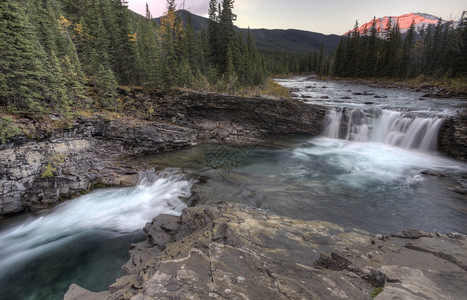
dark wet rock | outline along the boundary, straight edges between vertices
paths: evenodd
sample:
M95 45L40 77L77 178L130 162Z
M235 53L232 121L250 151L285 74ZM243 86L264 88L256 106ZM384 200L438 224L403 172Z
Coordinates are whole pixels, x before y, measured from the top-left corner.
M331 97L327 96L321 96L320 99L328 99Z
M364 104L369 105L373 105L374 103L375 102L367 101L365 102L364 103Z
M328 87L326 86L322 86L323 89L326 89Z
M354 92L353 95L366 96L374 96L375 94L371 92L365 91L363 92Z
M446 175L441 173L437 173L425 170L420 172L420 173L424 175L435 177L445 177Z
M302 95L301 98L308 99L314 98L312 96L306 95Z
M343 99L347 99L345 100L351 99L353 99L349 96L344 96L340 98Z
M384 99L388 97L384 95L383 96L377 95L376 95L373 97L379 99Z
M394 295L409 299L462 299L467 292L465 284L467 273L465 269L467 259L465 235L454 238L442 235L427 237L419 231L406 230L403 238L395 237L376 241L365 233L349 230L328 222L295 220L279 216L267 211L231 203L220 203L187 208L179 218L160 216L147 225L145 230L153 235L163 232L167 237L162 245L151 238L132 247L130 261L125 265L126 274L110 287L108 299L206 299L210 298L231 299L369 299L374 287L382 287L383 291L376 299L393 299ZM421 236L408 242L406 236ZM67 300L78 299L67 293Z
M425 94L421 97L428 98L452 98L453 96L453 95L447 92L443 92L441 91L433 93Z
M450 117L444 120L439 133L438 144L438 151L451 157L463 161L467 161L467 110L463 110L458 112L455 116Z

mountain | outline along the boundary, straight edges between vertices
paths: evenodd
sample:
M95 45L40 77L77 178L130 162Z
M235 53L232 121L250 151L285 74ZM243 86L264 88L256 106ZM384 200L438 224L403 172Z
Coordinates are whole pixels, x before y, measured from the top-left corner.
M339 43L341 36L337 35L329 35L313 32L294 29L289 29L285 30L281 29L250 29L251 34L255 38L257 47L266 50L285 51L301 53L306 53L315 50L319 51L322 43L324 43L324 49L326 53L330 53L334 51ZM199 15L191 14L191 21L195 31L200 31L207 28L208 24L208 19ZM189 12L185 10L180 10L178 11L185 25L187 22ZM248 29L238 28L236 29L246 35ZM160 23L160 18L155 18L156 22Z
M399 22L400 30L402 34L406 33L410 27L413 21L415 25L415 29L416 33L420 33L423 27L425 29L429 26L435 26L441 18L429 14L419 13L410 13L399 16L387 16L379 18L374 21L372 20L358 27L358 32L362 35L369 35L374 22L378 33L383 34L385 29L388 25L388 24L391 19L391 27L395 26L397 22ZM455 21L449 21L441 20L441 24L444 26L452 26L456 28L459 22ZM345 34L351 33L350 31Z

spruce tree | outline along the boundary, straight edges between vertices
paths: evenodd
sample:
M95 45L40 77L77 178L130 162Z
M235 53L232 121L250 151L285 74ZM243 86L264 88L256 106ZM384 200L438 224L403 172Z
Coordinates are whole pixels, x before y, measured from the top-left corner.
M43 79L47 77L47 73L44 68L45 62L45 53L36 36L34 30L29 22L25 13L21 5L17 1L11 0L4 0L0 2L0 98L4 105L14 106L22 110L36 111L40 110L40 101L44 99L44 92L45 88Z

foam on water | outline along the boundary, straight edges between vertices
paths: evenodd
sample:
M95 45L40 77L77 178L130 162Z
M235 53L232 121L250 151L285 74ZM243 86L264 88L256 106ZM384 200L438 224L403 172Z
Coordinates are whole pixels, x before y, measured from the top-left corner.
M376 108L372 107L367 109L350 109L342 110L330 109L325 118L323 126L323 135L330 138L343 138L351 141L368 142L378 142L407 149L414 149L427 152L436 151L437 139L439 130L442 124L442 119L437 116L416 116L410 114Z
M59 246L78 238L82 234L94 230L102 230L118 232L130 232L141 230L148 221L162 213L166 214L179 215L186 205L178 198L189 196L193 182L186 180L184 176L171 173L163 172L157 174L153 171L140 172L139 184L135 187L129 188L116 188L97 190L74 200L60 205L43 216L31 218L17 225L0 232L0 270L6 271L8 266L16 262L30 259L48 250Z
M299 148L295 149L293 153L296 158L306 162L312 159L318 159L326 162L327 168L331 169L335 172L336 178L340 183L351 186L356 188L363 187L368 184L386 184L403 183L412 184L423 179L421 178L419 170L427 170L433 172L466 173L467 165L461 162L453 160L434 154L414 151L381 143L371 142L362 143L360 142L327 138L322 137L311 140L312 146ZM309 173L317 172L320 170L310 168Z

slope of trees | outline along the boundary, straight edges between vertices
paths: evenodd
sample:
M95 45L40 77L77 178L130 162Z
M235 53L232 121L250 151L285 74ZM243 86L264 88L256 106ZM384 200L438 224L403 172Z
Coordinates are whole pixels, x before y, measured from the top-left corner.
M245 37L234 30L233 0L211 1L211 19L207 30L195 33L189 17L185 25L178 14L175 0L167 0L167 8L160 25L156 24L148 9L145 18L128 10L126 0L2 0L0 4L0 105L7 106L11 111L36 112L51 110L67 113L71 107L99 107L107 109L115 108L118 101L116 91L117 85L136 85L165 88L182 87L204 89L234 90L243 85L257 85L264 81L265 70L263 57L258 51L250 34Z
M327 55L323 50L323 44L320 51L314 51L307 54L299 54L291 52L282 52L264 51L265 63L268 73L284 75L302 73L315 73L322 76L330 76L352 78L378 78L402 80L421 78L438 80L443 79L449 80L467 78L467 16L464 11L457 29L450 26L442 25L441 19L437 25L429 26L421 31L419 35L415 34L415 28L413 24L402 37L398 23L392 26L390 21L382 34L376 31L374 19L373 25L366 34L362 35L358 32L358 22L350 33L342 38L335 52Z
M353 31L342 39L332 59L333 61L328 74L341 77L378 78L392 78L400 80L415 78L419 76L438 78L446 77L451 78L467 77L467 15L463 13L459 26L455 29L450 26L443 26L440 19L437 25L427 27L420 32L420 37L416 38L414 23L402 37L397 22L393 27L389 21L383 33L382 38L378 37L374 24L370 29L368 35L360 35L356 29L358 24Z

